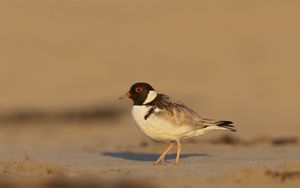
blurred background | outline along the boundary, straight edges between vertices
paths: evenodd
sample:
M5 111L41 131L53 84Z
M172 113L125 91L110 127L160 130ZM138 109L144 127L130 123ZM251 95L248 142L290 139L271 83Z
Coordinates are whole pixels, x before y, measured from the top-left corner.
M293 133L298 126L300 105L299 70L300 26L298 22L300 15L298 8L299 4L294 1L252 1L242 2L234 0L230 1L154 1L91 1L74 0L52 1L6 1L1 1L0 60L1 64L0 75L1 94L0 101L1 111L5 112L22 108L43 108L47 109L72 107L101 103L114 102L118 96L125 92L133 82L144 81L151 83L159 92L166 93L185 102L205 117L231 119L237 123L241 134L251 131L264 134L272 132Z
M102 138L101 134L117 137L121 143L127 139L129 135L136 135L140 138L145 138L136 128L130 116L131 101L118 101L117 98L125 93L134 82L144 81L150 83L158 91L169 95L182 101L204 117L231 120L235 122L239 136L246 138L262 135L273 136L299 135L300 84L300 47L299 2L289 0L285 1L269 0L240 1L196 0L181 1L161 0L146 1L134 0L127 1L113 0L48 0L44 1L34 0L1 0L0 5L0 120L2 128L2 152L12 150L16 159L20 156L15 148L23 148L23 153L33 154L39 138L45 138L45 129L49 137L46 142L54 148L63 143L87 141L91 143ZM68 129L68 136L77 135L74 139L66 138L66 134L57 136L60 129ZM28 126L15 128L9 127L25 119ZM34 133L27 127L38 127L41 132ZM96 125L78 129L78 133L74 127L91 124ZM40 128L46 124L51 124L50 128ZM31 126L31 120L38 120ZM65 124L75 125L63 128ZM106 143L102 140L95 144ZM138 141L131 138L133 144ZM58 138L54 143L53 137ZM11 154L6 158L13 158Z

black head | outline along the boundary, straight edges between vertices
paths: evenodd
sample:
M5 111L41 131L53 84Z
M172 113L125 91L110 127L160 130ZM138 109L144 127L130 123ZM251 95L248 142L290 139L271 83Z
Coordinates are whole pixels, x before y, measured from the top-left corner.
M127 97L132 99L135 106L136 105L143 105L147 98L149 93L151 92L151 95L156 94L156 93L153 87L147 83L139 82L141 83L136 83L131 86L129 91L126 95ZM154 97L153 100L155 97L154 95ZM149 96L151 97L153 96Z

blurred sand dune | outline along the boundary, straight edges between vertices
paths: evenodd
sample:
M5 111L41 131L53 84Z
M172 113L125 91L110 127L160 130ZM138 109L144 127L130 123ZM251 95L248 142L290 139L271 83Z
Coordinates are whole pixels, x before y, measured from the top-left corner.
M72 107L106 101L114 102L117 97L125 92L132 83L138 81L149 81L160 91L169 94L186 102L202 115L206 117L231 119L239 125L239 129L248 132L254 131L266 133L272 131L287 134L298 131L300 104L298 97L300 93L299 85L300 77L298 73L299 68L300 27L298 23L300 16L298 9L299 3L292 1L255 1L243 2L235 0L229 1L153 1L83 1L79 0L45 1L0 1L0 18L1 24L0 37L0 60L1 64L0 75L1 94L0 101L1 111L23 108L45 108Z

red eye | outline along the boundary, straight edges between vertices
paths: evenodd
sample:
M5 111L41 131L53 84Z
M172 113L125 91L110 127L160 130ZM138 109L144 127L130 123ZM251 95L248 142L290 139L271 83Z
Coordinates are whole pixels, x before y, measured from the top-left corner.
M139 93L142 92L142 88L141 87L137 87L136 89L135 87L135 92Z

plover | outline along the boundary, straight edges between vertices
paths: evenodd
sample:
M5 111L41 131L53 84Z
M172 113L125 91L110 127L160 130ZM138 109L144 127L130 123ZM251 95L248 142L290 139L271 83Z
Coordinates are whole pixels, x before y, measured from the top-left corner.
M177 152L175 165L179 162L182 145L181 144L181 140L202 135L212 130L228 130L236 132L236 130L231 121L217 120L203 118L181 102L166 95L157 93L151 85L147 83L140 82L132 85L126 95L119 98L129 97L133 102L132 115L139 129L152 139L159 141L170 142L169 146L166 148L154 164L159 164L164 163L164 160L167 153L173 148L174 144L177 144Z

